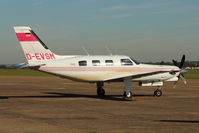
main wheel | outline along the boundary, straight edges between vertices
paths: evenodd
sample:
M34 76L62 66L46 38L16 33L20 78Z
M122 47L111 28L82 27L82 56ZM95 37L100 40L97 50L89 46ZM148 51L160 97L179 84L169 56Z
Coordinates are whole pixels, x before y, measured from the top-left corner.
M105 94L105 90L102 88L98 88L97 91L97 95L100 96L104 96Z
M156 89L158 90L154 91L154 95L158 97L162 96L162 91L160 89Z
M127 94L124 90L123 97L126 98L132 98L132 92L130 90Z

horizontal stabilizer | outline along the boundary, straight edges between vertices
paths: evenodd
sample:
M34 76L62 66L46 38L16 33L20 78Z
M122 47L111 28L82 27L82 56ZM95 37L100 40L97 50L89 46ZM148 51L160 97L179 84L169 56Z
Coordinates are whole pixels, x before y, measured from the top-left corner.
M23 68L21 69L26 68L37 68L41 66L44 66L46 64L34 65L30 65L25 63L22 63L14 65L15 68Z

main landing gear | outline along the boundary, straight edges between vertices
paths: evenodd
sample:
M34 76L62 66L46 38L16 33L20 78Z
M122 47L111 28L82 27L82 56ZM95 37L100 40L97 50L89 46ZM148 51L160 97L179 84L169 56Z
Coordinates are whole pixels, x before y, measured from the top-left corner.
M105 90L103 89L104 83L102 82L97 82L97 95L100 96L104 96L105 94Z
M154 96L160 97L161 95L162 97L162 92L161 87L158 87L158 89L154 91Z
M131 78L124 78L124 91L123 96L126 100L127 97L127 99L131 99L132 97L132 91L131 93L132 87ZM104 82L96 82L97 88L97 95L100 96L104 96L105 95L105 91L103 87L104 87Z
M132 81L130 77L128 78L124 78L124 90L123 97L126 99L131 99L132 97L132 91L131 93L132 87Z

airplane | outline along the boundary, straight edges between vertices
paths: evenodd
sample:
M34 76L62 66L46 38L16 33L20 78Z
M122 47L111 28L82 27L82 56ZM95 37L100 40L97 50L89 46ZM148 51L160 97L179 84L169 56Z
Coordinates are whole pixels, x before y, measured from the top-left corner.
M121 55L57 55L50 50L44 43L35 33L30 27L24 26L18 26L14 27L16 35L25 55L28 64L24 63L18 65L19 68L28 68L44 72L72 80L77 81L83 82L96 83L97 93L98 96L105 96L104 82L124 82L124 90L123 97L128 99L132 98L132 82L138 82L140 86L153 86L158 88L154 91L154 95L158 97L162 96L162 92L161 88L164 82L174 82L174 87L181 78L186 85L186 80L183 73L187 71L183 68L185 61L185 56L184 54L179 64L175 59L173 62L174 66L164 65L159 65L143 64L136 61L129 56Z

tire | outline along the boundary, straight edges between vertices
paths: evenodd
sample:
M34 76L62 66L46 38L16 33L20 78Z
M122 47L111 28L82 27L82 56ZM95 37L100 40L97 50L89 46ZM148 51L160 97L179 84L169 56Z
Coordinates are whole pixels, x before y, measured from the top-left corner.
M130 91L127 95L125 91L124 90L123 97L126 98L132 98L132 92Z
M125 99L126 95L126 92L124 91L123 96Z
M97 95L100 96L104 96L105 94L105 90L103 88L99 88L98 90L97 88Z
M160 89L156 89L158 90L154 91L154 95L158 97L162 96L162 91Z

